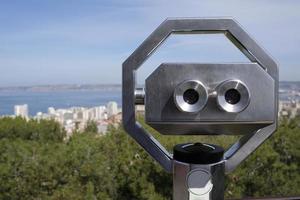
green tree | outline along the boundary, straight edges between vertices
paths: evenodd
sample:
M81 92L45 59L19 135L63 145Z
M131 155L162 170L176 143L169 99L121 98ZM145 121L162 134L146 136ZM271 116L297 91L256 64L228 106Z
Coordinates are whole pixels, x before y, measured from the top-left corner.
M13 139L20 138L18 139L29 140L33 140L43 142L62 142L66 134L65 130L58 123L53 120L41 120L39 121L35 120L31 120L27 121L26 119L20 117L14 118L6 117L0 119L0 139L4 138Z
M57 200L80 199L121 200L127 199L134 200L147 199L164 200L172 198L172 176L164 171L133 139L128 136L122 128L109 127L107 134L99 137L90 129L73 135L69 140L64 141L65 132L60 125L53 121L41 120L42 121L31 120L27 121L21 118L1 118L0 123L0 199L8 200L29 199L42 199ZM300 144L300 130L299 125L300 119L296 118L292 120L286 120L281 122L277 132L231 174L227 177L225 194L227 198L237 198L249 196L287 196L300 194ZM140 123L147 129L152 132L155 137L171 151L175 144L191 141L196 142L205 142L218 144L222 146L227 147L235 141L238 137L173 137L160 135L148 126L140 118Z
M97 123L94 121L90 121L92 120L88 121L85 127L84 132L93 133L97 133L98 132Z

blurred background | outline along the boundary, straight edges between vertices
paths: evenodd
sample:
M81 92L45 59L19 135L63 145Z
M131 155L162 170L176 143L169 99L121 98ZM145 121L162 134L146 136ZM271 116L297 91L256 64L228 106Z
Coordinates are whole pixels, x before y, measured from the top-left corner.
M122 119L121 88L121 64L143 41L156 27L168 17L213 17L230 16L235 18L254 39L270 53L279 64L280 72L280 98L279 113L280 123L278 131L252 155L233 173L227 177L226 190L226 198L230 199L247 197L290 196L300 195L300 69L299 65L300 23L300 2L292 0L282 1L275 1L258 0L243 2L235 0L223 1L176 1L147 1L127 0L123 1L89 0L85 1L55 0L40 1L36 0L0 0L0 7L0 156L0 199L171 199L172 177L166 173L125 133L120 124ZM144 86L144 81L158 65L164 62L248 62L250 61L221 34L213 35L172 35L143 65L137 72L137 83ZM190 141L208 142L228 147L240 136L196 137L176 137L162 136L144 124L144 108L139 106L137 114L141 123L161 142L171 151L175 144Z

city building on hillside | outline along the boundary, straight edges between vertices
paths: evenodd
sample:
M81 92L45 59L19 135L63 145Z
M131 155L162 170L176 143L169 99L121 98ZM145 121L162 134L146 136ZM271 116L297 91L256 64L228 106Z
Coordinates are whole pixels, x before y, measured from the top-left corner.
M23 117L24 118L28 118L28 105L26 104L22 105L15 105L14 108L14 112L15 116Z
M50 115L54 115L55 113L55 109L53 107L49 107L48 110L48 114Z
M35 119L40 120L45 119L49 119L49 117L50 119L49 114L40 112L38 112L35 117Z
M97 123L98 133L103 134L107 131L107 127L110 125L116 126L121 123L122 114L122 110L118 106L116 102L111 101L105 106L98 106L89 108L85 107L73 107L69 108L57 109L50 107L48 108L47 113L37 112L33 118L37 120L41 120L45 119L47 120L52 119L56 121L63 126L66 131L67 135L66 139L72 136L74 131L83 131L89 121L93 121ZM28 105L15 105L15 115L24 117L29 119L28 112Z
M143 105L136 105L136 112L139 114L144 114L145 112L145 106Z
M93 120L94 116L94 110L92 109L87 109L83 111L83 121L88 121Z
M101 106L93 108L95 109L95 116L96 120L102 120L107 119L106 108L105 106Z
M119 113L117 112L119 112L117 103L113 101L109 102L108 101L107 108L107 112L108 118L109 118L117 114Z
M98 132L103 135L105 135L106 132L109 124L107 124L109 123L104 121L100 123L97 125Z
M298 101L291 100L289 101L280 101L279 104L279 108L278 113L279 117L283 117L292 118L299 116L300 116L300 102Z

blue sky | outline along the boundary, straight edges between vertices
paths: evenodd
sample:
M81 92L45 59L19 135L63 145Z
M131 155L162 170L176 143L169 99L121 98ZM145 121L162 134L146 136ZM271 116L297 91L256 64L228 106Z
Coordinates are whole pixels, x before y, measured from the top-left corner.
M300 1L275 1L254 0L250 1L229 0L225 1L175 0L170 1L160 0L143 1L139 0L108 1L104 0L79 0L75 1L67 0L0 0L0 86L6 86L73 83L77 84L98 83L121 83L121 64L156 27L167 17L203 17L232 16L273 56L280 66L280 80L287 80L300 81ZM172 36L144 65L138 73L140 83L157 66L162 62L179 61L210 62L233 62L247 61L222 35L212 36Z

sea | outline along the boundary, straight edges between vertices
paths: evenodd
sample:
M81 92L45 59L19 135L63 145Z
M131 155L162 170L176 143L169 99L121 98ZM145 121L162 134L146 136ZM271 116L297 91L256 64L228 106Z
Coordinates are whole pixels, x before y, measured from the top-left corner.
M17 105L27 104L29 109L29 116L35 116L37 112L41 112L46 113L49 107L54 107L55 109L75 107L93 107L97 106L106 105L109 101L113 101L117 102L119 107L122 107L121 102L121 88L113 88L115 89L79 90L73 90L43 91L32 91L14 90L0 91L0 116L7 115L14 115L14 106ZM289 93L280 93L278 98L282 101L291 100L296 100L300 101L300 96L296 96L292 97Z
M27 104L28 106L30 116L35 116L37 112L41 112L46 113L49 107L54 107L55 109L64 108L77 107L75 106L86 107L93 107L97 106L106 105L109 101L113 101L117 102L119 107L121 107L121 89L116 89L112 90L84 90L62 91L0 91L0 115L14 115L14 105L18 105Z

